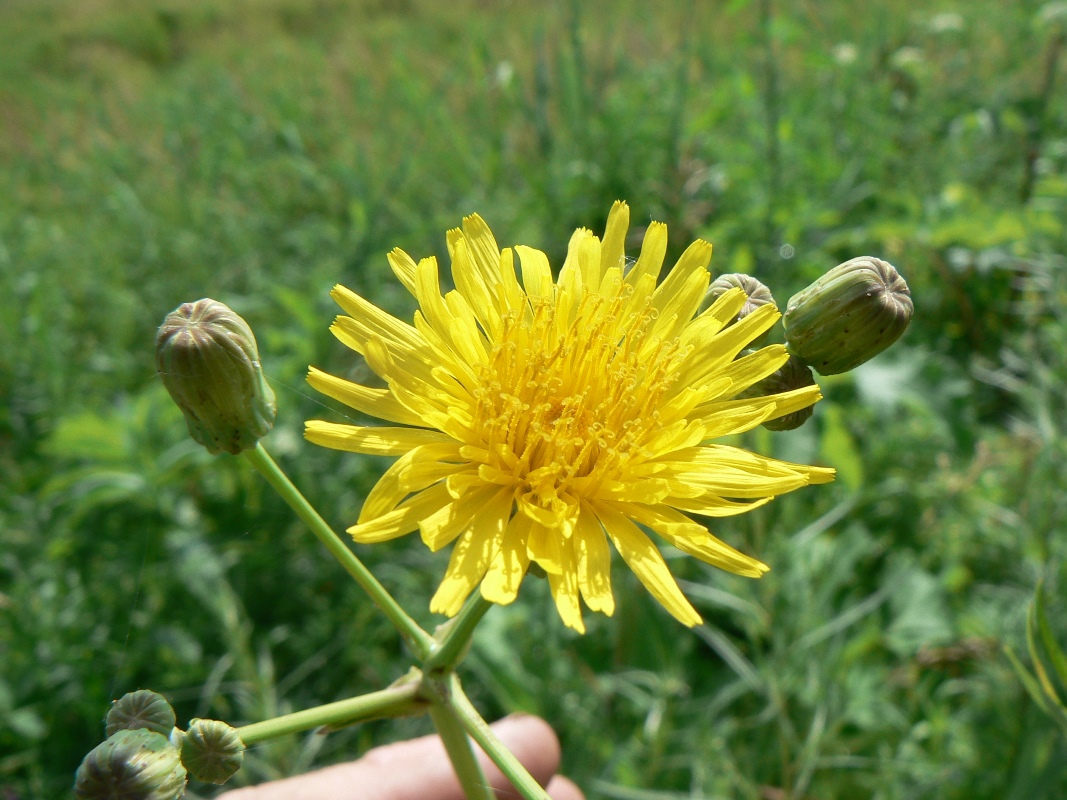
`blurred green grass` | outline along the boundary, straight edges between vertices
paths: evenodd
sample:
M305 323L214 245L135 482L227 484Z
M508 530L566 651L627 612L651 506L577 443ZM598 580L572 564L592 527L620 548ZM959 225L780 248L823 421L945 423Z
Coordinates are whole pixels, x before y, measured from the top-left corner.
M9 798L65 797L78 761L100 738L109 700L142 685L167 693L182 720L205 714L243 722L381 687L407 665L395 637L281 504L240 462L199 452L155 378L150 347L156 324L178 303L207 295L229 302L253 324L279 397L279 426L267 443L333 524L350 524L383 462L324 452L301 443L302 420L327 412L302 382L310 362L340 374L359 368L328 334L330 285L341 281L400 315L412 312L383 258L392 246L444 259L444 230L478 210L503 242L541 246L557 265L574 226L600 227L614 198L629 200L635 222L667 221L674 255L697 235L714 242L716 272L754 271L782 300L838 260L865 253L892 260L911 282L918 314L902 344L854 375L827 379L814 422L791 434L752 433L744 443L763 452L838 466L839 482L784 498L715 530L774 567L757 583L670 558L709 623L693 634L671 623L624 570L615 573L619 611L579 638L560 627L542 585L529 581L518 604L490 614L467 666L476 701L490 716L520 709L545 715L561 732L567 769L593 798L1057 798L1067 793L1064 736L1031 704L998 644L1023 652L1026 605L1041 574L1054 587L1062 574L1065 462L1067 145L1062 4L981 0L966 4L753 2L644 4L298 0L81 0L13 0L0 7L0 424L0 786ZM352 756L381 741L425 731L425 721L407 720L276 743L253 752L242 780L261 780ZM403 540L360 552L421 622L444 562Z

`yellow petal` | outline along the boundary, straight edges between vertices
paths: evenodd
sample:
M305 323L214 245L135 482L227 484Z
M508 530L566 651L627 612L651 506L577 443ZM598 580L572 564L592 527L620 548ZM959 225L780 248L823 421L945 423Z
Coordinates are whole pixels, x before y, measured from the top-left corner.
M498 487L473 485L456 500L450 491L449 496L452 501L424 519L420 520L419 524L422 540L431 551L435 552L451 542L469 527L474 518L498 491Z
M505 248L500 252L499 267L499 285L497 295L497 306L502 315L509 310L517 310L522 307L524 299L523 294L516 275L514 261L514 252L512 248Z
M587 504L583 504L574 532L574 545L577 567L578 584L587 606L594 612L601 612L609 616L613 614L615 606L611 588L611 557L608 543L599 520Z
M705 269L700 268L692 270L676 290L665 299L659 310L659 316L652 330L652 336L665 340L676 338L691 321L706 293L710 282L710 273Z
M692 415L697 417L705 426L705 441L750 430L775 415L776 404L772 401L768 402L762 398L754 398L750 400L723 401L694 409Z
M450 443L454 441L445 434L432 430L412 428L371 427L340 424L317 420L308 420L305 425L305 438L312 443L338 450L374 455L402 455L412 448L426 444Z
M835 474L835 469L790 462L760 455L740 448L724 445L705 445L694 449L691 459L704 467L712 467L727 464L743 469L748 469L758 474L773 475L799 474L807 477L811 483L824 483L832 480Z
M701 623L701 617L683 595L655 545L625 516L607 504L597 504L594 509L611 539L627 564L646 588L677 620L690 627Z
M766 420L781 417L812 405L822 397L820 388L816 385L774 395L729 401L721 401L695 408L692 412L706 427L705 438L712 439L743 432L751 429Z
M553 278L547 255L541 251L528 246L518 245L515 250L519 257L525 291L531 298L551 299L553 292Z
M461 363L470 364L482 363L485 359L485 353L478 340L478 332L473 313L468 306L463 306L454 303L450 305L440 294L440 285L436 259L427 258L420 261L417 266L415 286L421 312L440 341L444 342Z
M701 472L698 468L688 470L682 474L682 480L690 486L700 489L709 494L728 498L751 499L777 495L808 485L809 481L806 476L796 474L784 475L763 475L745 470L717 466Z
M425 445L414 448L403 455L389 467L372 489L365 501L358 520L359 524L392 511L409 494L415 491L420 491L440 479L441 476L432 477L420 482L402 481L405 472L415 463L420 464L426 462L433 464L440 463L439 459L458 459L459 443L452 443ZM467 466L463 464L448 464L452 473Z
M716 377L726 373L725 368L734 360L738 353L754 339L773 326L781 315L773 305L765 305L758 308L743 319L727 328L712 338L705 346L695 347L679 371L679 379L687 385L694 385L704 382L706 378L714 373ZM765 358L782 345L772 345L759 351Z
M416 265L413 259L404 251L398 247L396 248L387 255L388 262L392 270L398 279L413 296L416 294L415 289L415 275Z
M670 454L671 461L660 461L668 464L675 480L682 484L700 490L701 496L708 495L723 498L752 499L773 496L813 483L831 481L835 472L830 469L800 465L761 456L742 449L721 445L706 445L681 450ZM669 500L671 504L683 509L688 506Z
M767 346L753 353L737 359L718 372L716 376L731 379L729 394L735 396L782 367L788 360L788 353L784 346L775 344Z
M734 320L748 299L744 291L737 286L728 290L718 297L713 304L689 324L681 336L682 343L687 346L701 348L710 345L712 338Z
M472 265L480 280L487 288L489 297L493 299L496 294L493 289L500 281L501 251L489 227L477 213L464 218L462 227ZM498 311L502 312L507 309L498 307Z
M810 406L822 398L821 391L819 385L815 385L773 395L771 397L775 403L775 411L771 419L778 418Z
M457 410L469 409L473 401L462 385L450 374L438 367L423 369L410 369L397 362L378 338L371 338L366 343L365 357L369 366L387 381L391 391L401 403L420 415L424 425L431 425L449 433L455 439L461 439L470 433L469 428L458 431L452 422L456 417L453 412Z
M693 446L707 438L704 425L698 420L680 420L654 432L650 439L643 444L644 449L654 454L669 453L679 449Z
M721 517L732 516L751 511L774 499L774 496L766 496L750 502L739 502L725 499L713 494L702 494L695 497L680 497L676 496L665 498L664 502L682 511L709 517Z
M503 605L511 603L517 596L520 585L530 563L525 544L533 521L523 514L515 514L509 522L500 548L494 557L480 588L482 596L488 601Z
M669 506L648 507L635 504L619 504L621 511L657 533L677 548L712 565L736 574L748 577L759 577L769 569L765 564L738 551L712 535L705 528Z
M626 275L627 282L636 287L644 276L651 276L652 280L650 286L654 288L661 270L667 246L667 228L665 224L658 222L652 222L646 230L643 238L641 251L637 262L633 269Z
M559 574L562 570L560 547L561 534L558 528L549 528L532 519L526 545L528 558L536 563L549 574Z
M445 577L432 599L430 608L432 612L453 616L459 611L469 594L485 575L491 562L502 542L511 510L510 490L503 490L498 493L475 519L471 527L460 539L453 549Z
M380 342L398 369L428 382L432 380L432 370L436 362L428 343L422 333L415 329L420 338L419 347L412 347L381 335L364 324L346 316L337 316L330 330L339 341L359 353L366 355L371 342ZM388 377L376 371L383 379Z
M425 420L402 405L389 390L368 387L339 378L310 366L306 382L318 391L364 414L408 425L420 426L425 424Z
M387 343L414 350L424 346L422 338L413 327L402 322L342 285L336 285L331 292L331 296L348 315L348 319L352 324L351 330L358 338L373 335L377 335L385 339Z
M617 200L612 206L608 216L605 232L601 247L601 256L600 273L604 274L611 269L623 270L625 259L625 239L629 224L629 208L625 202Z
M448 502L450 498L443 484L437 484L408 499L394 510L375 519L350 527L347 531L357 543L378 543L402 536L417 529L419 520L432 514Z
M572 540L560 541L561 567L560 573L549 573L547 577L558 612L564 624L580 633L586 633L580 607L577 565Z
M694 272L705 271L713 253L711 244L703 240L697 239L682 254L669 274L657 288L653 296L653 307L662 312L673 299L682 292Z
M488 343L485 335L479 328L474 312L463 294L457 291L452 291L447 293L444 299L453 320L452 338L466 363L472 365L486 363Z
M475 255L471 252L469 239L461 236L454 244L452 267L453 281L457 289L467 300L479 322L487 333L499 330L500 315L492 302L499 276L494 274L494 282L491 286L487 281L481 265L476 260ZM494 273L499 269L499 250L494 255Z
M600 283L600 241L589 229L581 228L576 230L569 241L567 255L559 273L558 286L577 294L584 287L598 287Z

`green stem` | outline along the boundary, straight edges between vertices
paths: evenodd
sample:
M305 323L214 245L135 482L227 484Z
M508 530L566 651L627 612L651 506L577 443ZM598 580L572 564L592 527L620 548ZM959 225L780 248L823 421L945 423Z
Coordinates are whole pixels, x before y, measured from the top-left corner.
M284 473L260 443L253 449L244 451L243 455L267 480L363 589L394 625L421 660L427 658L435 647L432 637L418 626L367 568L333 531Z
M430 715L442 741L467 800L494 800L495 796L473 751L463 725L452 703L448 698L448 684L437 684L440 688L431 691Z
M246 746L284 735L306 731L326 725L341 726L378 718L400 716L417 708L421 702L419 682L414 681L402 685L278 717L238 728L238 733Z
M458 679L453 674L451 682L451 706L467 732L491 759L525 800L551 800L546 792L496 736L463 692Z
M476 590L452 622L443 641L424 662L423 668L426 673L451 671L461 660L478 623L493 604L482 597L480 593Z

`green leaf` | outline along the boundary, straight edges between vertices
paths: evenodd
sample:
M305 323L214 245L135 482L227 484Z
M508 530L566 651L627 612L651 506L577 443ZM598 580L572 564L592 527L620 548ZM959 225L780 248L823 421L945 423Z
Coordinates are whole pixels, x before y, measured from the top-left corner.
M1067 657L1055 640L1045 612L1043 582L1038 584L1034 600L1034 611L1043 646L1051 662L1061 686L1067 686Z
M1035 703L1045 714L1051 714L1052 711L1041 688L1038 683L1022 664L1011 649L1005 644L1004 651L1025 689Z

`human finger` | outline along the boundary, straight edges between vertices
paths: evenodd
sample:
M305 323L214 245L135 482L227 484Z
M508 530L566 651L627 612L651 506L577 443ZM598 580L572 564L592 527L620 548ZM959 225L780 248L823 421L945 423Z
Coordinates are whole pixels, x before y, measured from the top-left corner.
M585 800L585 796L578 786L565 776L555 775L550 780L546 788L546 790L552 800Z
M309 774L231 792L222 796L227 800L297 800L308 797L320 797L332 800L464 800L464 795L439 737L433 735L372 749L360 760L325 768ZM541 785L545 785L558 769L560 753L558 739L549 725L538 718L526 715L507 717L491 726L497 736ZM503 797L518 797L500 772L480 750L475 749L490 785ZM561 795L561 800L572 800L574 793Z

